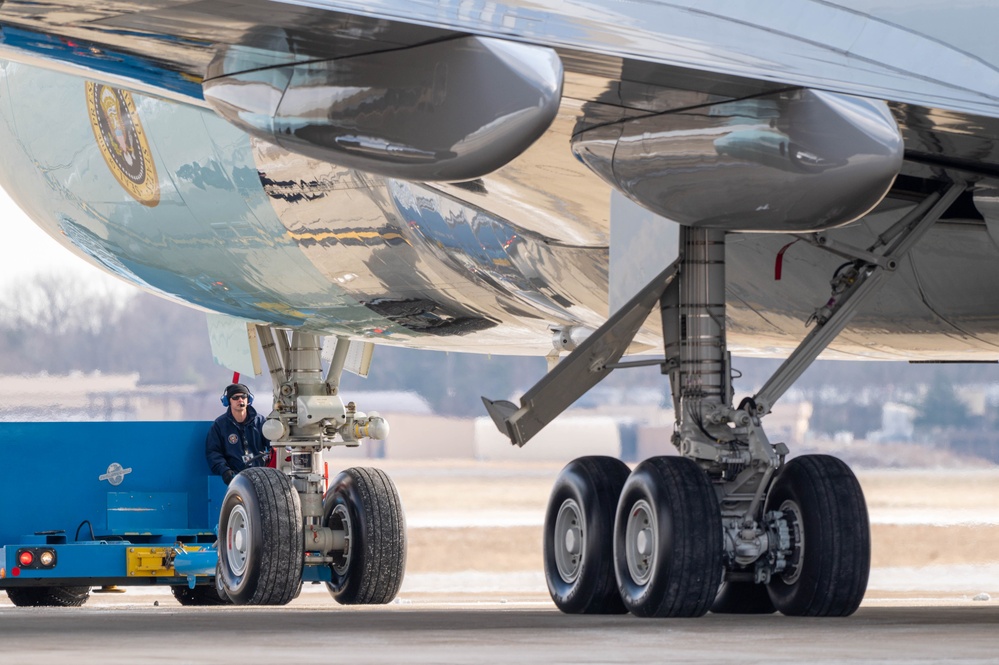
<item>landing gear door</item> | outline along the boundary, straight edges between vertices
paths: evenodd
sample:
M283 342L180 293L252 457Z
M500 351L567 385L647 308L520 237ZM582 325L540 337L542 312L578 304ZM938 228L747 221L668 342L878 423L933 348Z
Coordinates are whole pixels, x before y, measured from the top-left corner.
M349 345L343 369L363 378L367 378L372 359L374 344L370 342L351 341L347 340L340 341L335 335L323 337L322 357L324 361L331 362L337 343L345 343Z
M215 362L221 366L247 376L258 376L261 372L261 365L256 327L254 323L240 318L208 312L207 318L209 337Z
M665 268L679 257L679 225L640 206L616 190L611 192L611 230L609 296L609 316L616 312Z

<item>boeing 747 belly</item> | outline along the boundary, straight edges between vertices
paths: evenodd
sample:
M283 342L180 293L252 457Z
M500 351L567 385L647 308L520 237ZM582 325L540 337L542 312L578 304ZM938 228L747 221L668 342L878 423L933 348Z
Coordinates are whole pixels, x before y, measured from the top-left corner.
M343 602L388 602L397 589L364 578L370 547L387 556L400 534L374 531L364 496L395 492L382 472L354 474L323 500L317 469L323 449L385 433L385 422L339 397L341 371L366 371L374 344L477 353L547 355L553 369L516 404L483 399L498 427L520 446L611 370L656 363L669 375L677 420L673 441L680 455L646 460L633 470L614 458L580 458L566 466L552 493L545 528L545 569L553 601L565 612L687 616L713 611L831 616L852 614L863 598L871 555L866 506L852 471L830 456L787 458L787 447L767 440L764 424L769 409L818 355L868 359L993 360L999 352L999 265L999 49L990 33L996 9L988 3L809 1L762 7L721 2L476 2L376 0L118 2L111 4L0 2L0 183L42 228L92 263L148 291L208 311L215 355L236 371L259 372L258 339L272 377L275 403L264 430L274 446L295 450L286 463L231 485L218 525L244 534L220 543L220 589L236 603L286 603L303 574L268 576L239 566L273 554L251 537L266 518L238 507L272 484L302 519L281 522L289 540L306 539L281 565L325 581ZM734 405L730 353L788 358L756 395ZM327 366L321 358L322 337L336 338ZM381 506L401 525L398 500Z

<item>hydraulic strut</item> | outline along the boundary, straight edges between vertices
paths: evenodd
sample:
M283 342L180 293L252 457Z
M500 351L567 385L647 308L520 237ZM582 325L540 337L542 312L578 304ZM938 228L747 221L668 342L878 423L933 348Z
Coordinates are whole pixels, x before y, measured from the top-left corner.
M498 428L520 446L614 368L648 363L619 362L621 357L657 301L662 315L665 359L653 361L669 374L676 418L673 442L680 454L697 462L713 481L721 508L727 567L735 577L743 576L761 584L786 568L792 550L787 515L776 510L764 515L762 508L769 487L789 450L783 443L771 444L760 422L784 392L845 327L861 305L897 267L904 256L949 207L965 187L964 183L955 183L943 191L932 194L864 249L854 248L820 233L802 237L817 247L852 259L833 276L831 296L809 318L815 326L757 394L734 408L729 355L725 336L725 233L720 230L689 227L680 228L681 256L600 328L582 342L546 376L523 396L520 408L510 403L483 399Z
M290 343L286 331L260 326L260 336L274 386L274 407L263 427L263 432L277 452L278 468L290 476L300 498L305 536L306 563L329 563L329 551L343 547L345 533L333 530L323 524L323 450L334 445L358 446L361 438L385 439L388 433L388 423L376 413L365 414L357 410L353 402L345 404L339 395L340 378L346 363L350 341L339 336L327 374L323 376L320 337L315 334L297 331L292 332Z

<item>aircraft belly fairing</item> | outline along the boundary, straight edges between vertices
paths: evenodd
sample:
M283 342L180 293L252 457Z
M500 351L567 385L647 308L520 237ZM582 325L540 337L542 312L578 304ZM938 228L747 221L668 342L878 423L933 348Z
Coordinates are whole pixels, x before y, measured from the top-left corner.
M87 87L74 78L8 63L5 72L9 142L25 146L24 159L43 166L40 174L10 157L4 185L55 234L70 240L104 267L140 285L186 302L245 319L378 339L387 343L472 351L488 347L494 353L549 353L551 326L597 328L606 316L606 213L589 207L553 211L537 180L540 174L584 197L603 198L609 189L572 160L558 171L545 170L544 156L575 112L588 119L600 115L599 103L583 108L570 101L543 138L507 167L472 183L424 185L370 175L300 156L248 137L205 111L135 95L132 109L115 107L124 98L105 95L109 108L86 104ZM995 247L979 221L966 231L989 242L964 243L953 225L931 231L935 251L916 255L919 269L904 264L869 314L862 312L829 352L864 357L994 357L996 340L989 330L999 305L961 297L984 279L992 279ZM785 354L805 332L802 322L820 302L827 278L813 266L827 264L829 276L840 260L813 249L793 249L787 254L788 277L778 284L768 276L777 252L789 237L729 236L731 342L741 353ZM122 186L121 159L149 159L159 175L155 197L139 188ZM830 236L861 247L871 238L864 225L878 225L879 215L870 215L864 223L829 232ZM131 118L145 141L115 162L115 151L128 147ZM632 350L653 346L659 323L651 320ZM589 240L568 245L536 231L550 226L559 235ZM807 257L807 278L791 277L798 253ZM965 267L976 266L955 276L951 237ZM72 121L45 115L45 109L76 110ZM120 126L93 121L103 113L121 119ZM948 313L949 303L966 303L961 312ZM903 209L905 203L888 201L881 207ZM184 127L185 140L177 140L177 127ZM680 92L660 99L675 102ZM510 203L509 192L523 192Z
M755 98L713 104L604 124L574 135L572 148L594 172L641 205L681 224L732 230L798 232L819 230L847 224L867 213L884 198L901 168L903 145L898 127L883 102L799 89Z
M239 318L379 339L397 344L472 351L487 343L495 353L548 352L549 322L598 325L605 281L605 247L572 247L552 242L429 188L321 163L251 139L207 112L139 96L111 96L108 109L95 111L116 119L93 128L82 80L9 62L3 69L7 144L23 146L22 155L9 155L3 182L55 237L74 243L103 267L133 282L180 300ZM155 196L121 184L120 159L148 160L147 168L160 174ZM128 123L141 130L148 152L128 152ZM130 109L114 106L125 97L132 101Z
M499 169L531 145L549 127L559 108L563 75L561 61L553 50L500 40L462 37L390 51L322 61L311 61L261 69L256 59L246 62L239 51L220 53L210 65L203 86L206 100L219 115L250 134L300 154L381 175L420 181L469 181Z

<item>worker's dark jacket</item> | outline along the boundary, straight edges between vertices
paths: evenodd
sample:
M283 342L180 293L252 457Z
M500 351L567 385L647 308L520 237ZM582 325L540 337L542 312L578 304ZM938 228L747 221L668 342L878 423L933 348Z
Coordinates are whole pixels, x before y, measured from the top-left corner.
M270 450L269 441L261 434L261 428L265 420L264 416L258 415L252 406L247 406L247 417L243 423L237 423L229 410L215 420L206 437L206 458L212 474L221 475L228 469L238 473L249 466L258 467L267 465L268 455L264 454Z

